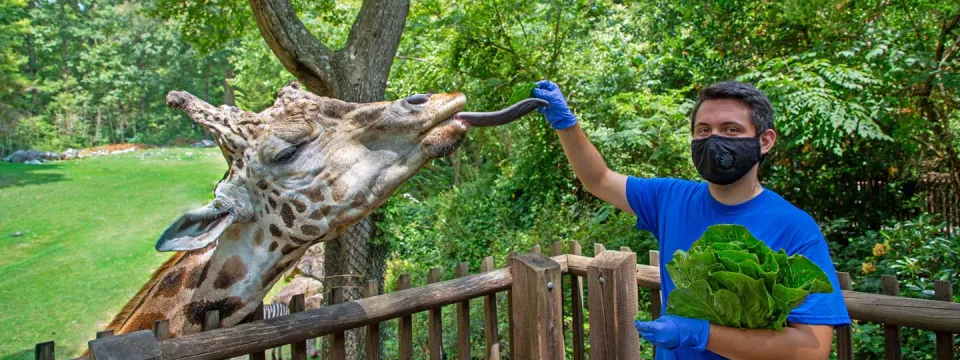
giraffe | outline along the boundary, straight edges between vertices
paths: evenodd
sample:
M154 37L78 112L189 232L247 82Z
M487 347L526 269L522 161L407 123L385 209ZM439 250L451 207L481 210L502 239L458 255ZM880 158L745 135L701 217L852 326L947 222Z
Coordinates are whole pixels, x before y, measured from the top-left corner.
M152 328L154 320L169 319L170 338L200 331L205 312L219 309L223 327L236 324L252 313L281 275L294 266L310 246L337 237L350 226L383 204L393 192L430 160L455 152L470 127L508 124L546 102L529 98L498 112L484 113L462 112L466 99L462 93L419 94L393 101L353 104L303 91L298 83L290 82L281 89L274 104L258 114L230 106L215 107L184 91L170 91L165 99L168 106L183 111L212 135L230 168L216 186L212 201L179 217L158 237L157 251L176 251L152 276L106 327L118 334Z

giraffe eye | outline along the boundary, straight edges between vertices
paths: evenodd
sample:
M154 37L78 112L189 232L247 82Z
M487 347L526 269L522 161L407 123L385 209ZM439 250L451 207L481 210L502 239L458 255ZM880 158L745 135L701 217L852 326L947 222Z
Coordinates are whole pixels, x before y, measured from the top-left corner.
M281 151L275 156L274 161L278 163L286 163L292 160L295 156L299 150L299 146L291 146Z

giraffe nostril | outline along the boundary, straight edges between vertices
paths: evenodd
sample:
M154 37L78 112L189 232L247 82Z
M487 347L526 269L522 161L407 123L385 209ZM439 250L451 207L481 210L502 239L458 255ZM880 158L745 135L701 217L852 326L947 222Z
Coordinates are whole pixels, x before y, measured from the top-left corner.
M418 95L413 95L403 100L407 103L413 105L421 105L427 103L429 100L429 95L423 94L416 94Z

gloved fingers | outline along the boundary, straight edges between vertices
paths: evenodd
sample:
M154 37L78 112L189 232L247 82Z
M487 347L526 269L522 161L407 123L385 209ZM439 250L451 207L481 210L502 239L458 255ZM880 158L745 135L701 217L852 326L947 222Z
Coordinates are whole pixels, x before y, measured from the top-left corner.
M559 87L554 82L547 80L541 80L536 83L540 89L548 90L549 91L555 90Z
M542 89L536 88L532 90L532 94L533 96L538 98L545 99L549 98L550 94L548 91Z
M635 322L635 326L639 331L644 332L654 332L662 330L662 324L655 321L646 321L644 322Z

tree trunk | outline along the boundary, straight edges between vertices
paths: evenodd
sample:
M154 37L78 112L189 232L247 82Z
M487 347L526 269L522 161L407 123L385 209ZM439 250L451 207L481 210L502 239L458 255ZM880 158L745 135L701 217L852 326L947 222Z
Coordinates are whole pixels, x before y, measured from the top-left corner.
M224 105L232 106L236 106L235 96L234 91L232 87L229 82L229 79L232 79L234 76L232 67L228 62L225 72L223 81L224 101Z
M289 0L268 1L264 0L249 0L258 27L267 44L282 63L306 89L316 94L351 102L374 102L383 100L388 76L401 38L409 8L409 0L365 0L352 27L344 48L333 51L312 35L299 19ZM387 249L385 245L373 246L372 241L375 234L375 220L368 216L349 228L338 238L324 243L325 293L332 287L343 286L347 301L361 297L362 283L375 278L382 289ZM365 359L365 334L363 328L347 332L347 352L349 359Z

